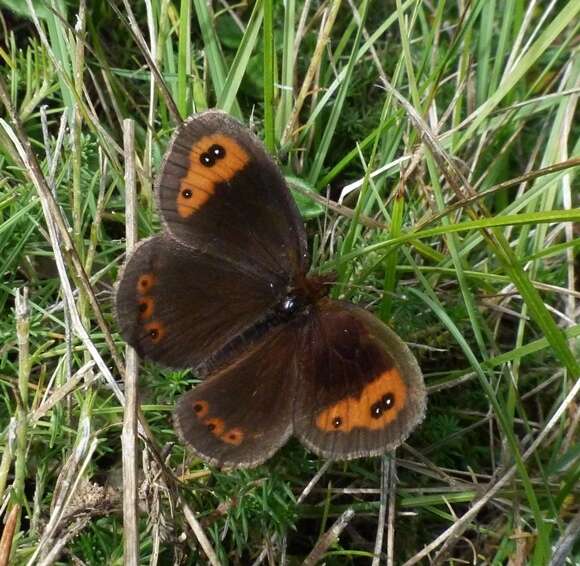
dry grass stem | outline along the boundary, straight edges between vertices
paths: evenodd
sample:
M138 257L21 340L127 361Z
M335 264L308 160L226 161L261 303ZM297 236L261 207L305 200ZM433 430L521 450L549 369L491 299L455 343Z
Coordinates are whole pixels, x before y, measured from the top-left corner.
M0 566L9 566L13 541L15 535L21 508L18 504L13 505L5 520L4 526L0 540Z
M325 24L318 37L316 46L309 66L302 81L302 86L296 98L292 112L281 139L281 145L283 145L295 135L294 131L301 111L305 101L310 93L312 83L319 69L322 56L328 42L341 4L341 0L332 0L332 2Z
M323 556L330 546L336 542L344 529L352 519L356 513L351 509L346 509L329 529L322 535L313 549L303 562L303 566L313 566L319 563Z
M128 346L126 356L125 387L125 400L122 439L123 467L123 525L124 547L124 564L131 566L137 566L139 562L139 528L138 505L138 441L137 437L138 423L138 392L139 360L137 354L134 349ZM123 122L124 140L126 224L126 251L128 256L137 244L138 237L137 228L137 190L135 170L135 135L134 122L128 119Z
M391 462L389 456L383 455L381 459L381 473L380 496L380 503L377 521L377 529L374 548L374 556L372 562L372 566L379 566L383 557L383 541L386 521L387 503L389 496L389 479L391 471ZM388 528L394 528L394 524L390 524Z

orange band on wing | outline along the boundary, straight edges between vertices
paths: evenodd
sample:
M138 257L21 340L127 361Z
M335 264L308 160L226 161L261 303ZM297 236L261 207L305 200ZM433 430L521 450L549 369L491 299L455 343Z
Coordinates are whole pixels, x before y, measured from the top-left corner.
M397 415L405 406L407 395L407 388L397 368L391 368L378 376L365 387L358 398L348 397L325 409L318 414L315 421L317 427L326 432L349 432L356 427L373 430L380 430L396 419Z
M238 427L227 430L224 420L216 417L212 418L206 418L211 409L208 402L204 400L195 400L192 405L194 413L211 434L225 443L235 446L240 445L244 439L244 431Z
M190 152L190 163L186 176L181 180L177 197L177 212L181 218L187 218L200 209L210 198L214 193L216 185L230 181L234 176L246 166L250 158L246 151L232 138L221 134L213 134L202 138L193 146Z

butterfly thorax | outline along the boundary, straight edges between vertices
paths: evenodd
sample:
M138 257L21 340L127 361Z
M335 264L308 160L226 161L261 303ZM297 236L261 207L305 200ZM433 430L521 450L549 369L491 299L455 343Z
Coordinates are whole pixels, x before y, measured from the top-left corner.
M300 312L307 310L313 305L328 295L335 280L334 274L312 276L300 275L296 277L294 283L289 289L287 294L279 304L276 312L278 316L288 319Z

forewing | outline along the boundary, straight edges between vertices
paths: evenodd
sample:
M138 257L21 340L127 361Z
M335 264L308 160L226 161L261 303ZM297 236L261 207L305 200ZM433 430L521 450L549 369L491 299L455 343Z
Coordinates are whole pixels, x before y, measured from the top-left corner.
M174 368L196 367L207 361L243 332L260 322L285 293L285 287L241 266L185 246L166 234L142 242L127 262L119 280L116 296L117 319L124 339L142 356Z
M209 111L192 117L179 127L170 144L157 184L159 206L166 225L175 237L185 244L237 262L245 262L258 270L284 277L306 268L306 243L303 225L294 201L287 188L279 169L266 152L260 141L238 122L223 112Z

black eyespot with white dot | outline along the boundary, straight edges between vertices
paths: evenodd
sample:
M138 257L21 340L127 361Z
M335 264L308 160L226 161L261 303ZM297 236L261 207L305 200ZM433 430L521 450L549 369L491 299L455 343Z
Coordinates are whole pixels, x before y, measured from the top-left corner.
M152 329L149 331L149 335L152 340L156 340L159 336L159 331L156 329Z
M207 167L211 167L215 164L216 158L211 154L207 152L205 152L200 155L200 162L203 166Z
M387 410L393 407L395 400L394 394L390 393L386 393L381 399L384 409Z
M376 419L381 417L384 411L380 401L378 401L372 405L370 410L371 412L371 417Z
M190 199L191 198L193 194L191 190L192 189L184 189L181 193L182 197L186 199Z
M393 393L387 393L370 407L370 416L376 419L380 418L385 412L391 409L394 405L395 399Z
M225 148L222 146L218 144L214 144L209 148L208 153L216 159L222 159L225 157L226 153Z
M332 424L334 427L335 428L339 428L342 424L342 418L338 416L337 416L333 418Z

